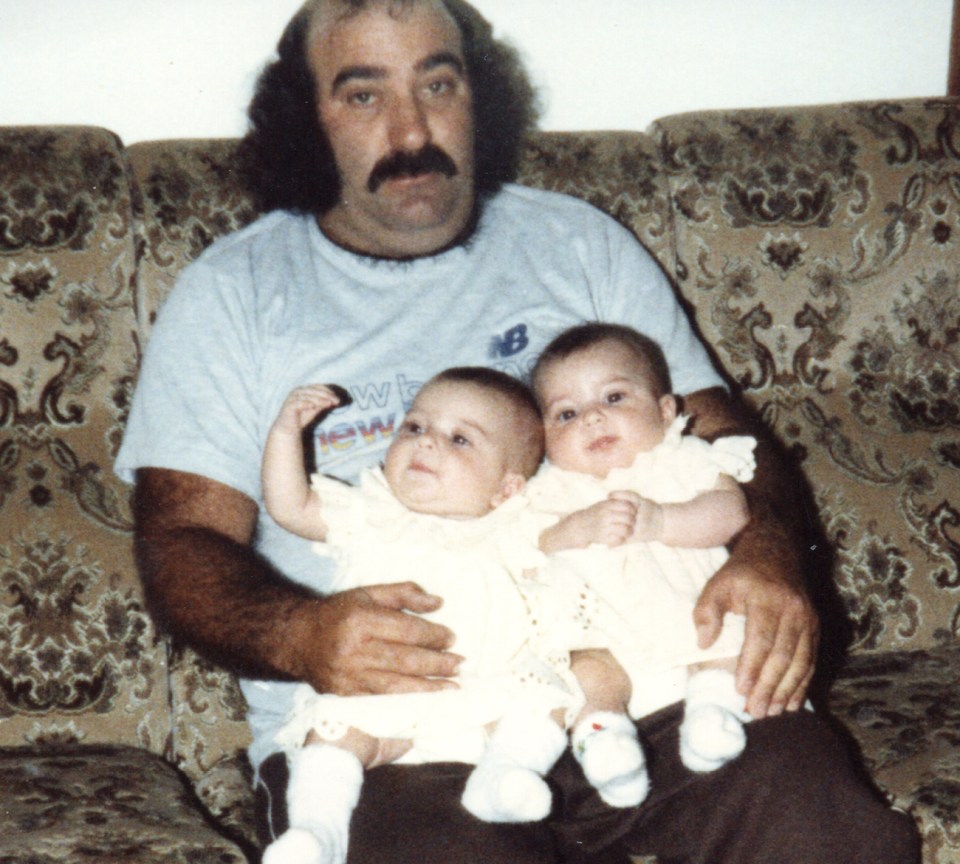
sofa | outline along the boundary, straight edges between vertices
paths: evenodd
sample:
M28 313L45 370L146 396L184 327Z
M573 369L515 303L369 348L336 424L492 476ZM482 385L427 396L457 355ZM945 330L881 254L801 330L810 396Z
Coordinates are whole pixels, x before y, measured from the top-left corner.
M960 100L936 98L778 109L699 112L662 118L646 132L536 133L526 146L520 182L582 196L633 230L669 273L718 365L776 437L804 484L795 518L807 537L811 588L823 614L824 640L814 700L842 728L880 794L913 816L923 837L924 864L960 863ZM215 240L258 216L237 175L234 140L157 141L125 145L106 129L81 127L0 128L0 662L0 862L237 862L256 861L244 705L234 677L159 633L146 609L133 560L130 491L111 472L153 318L181 269Z

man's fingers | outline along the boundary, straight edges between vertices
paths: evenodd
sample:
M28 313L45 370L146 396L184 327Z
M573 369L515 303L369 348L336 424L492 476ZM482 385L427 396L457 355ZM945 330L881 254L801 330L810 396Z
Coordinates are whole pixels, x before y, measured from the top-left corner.
M457 688L456 684L448 679L438 678L423 678L403 675L383 670L377 671L370 670L364 677L366 693L374 695L387 694L391 695L426 692L435 692Z
M806 617L787 613L778 615L770 610L754 608L748 611L744 645L737 671L737 689L748 696L747 709L751 715L758 718L781 713L808 683L813 667L815 638L808 628Z
M777 686L772 698L770 708L770 713L779 714L784 710L791 711L797 710L805 703L806 693L815 671L816 649L817 641L814 635L804 631L800 636L789 668Z
M378 605L399 611L404 610L420 613L435 611L442 605L442 598L428 593L422 587L411 581L378 585L366 587L362 590Z
M700 649L707 649L714 643L721 633L723 621L723 612L720 595L715 591L711 591L709 582L694 607L693 618L697 633L697 642Z
M463 658L457 654L387 641L369 642L364 658L370 668L393 672L403 677L430 678L450 678L456 675Z
M399 646L408 646L429 649L433 652L444 651L452 646L455 640L455 634L447 627L403 612L397 612L387 608L376 612L376 620L363 630L369 634L369 641L395 644Z

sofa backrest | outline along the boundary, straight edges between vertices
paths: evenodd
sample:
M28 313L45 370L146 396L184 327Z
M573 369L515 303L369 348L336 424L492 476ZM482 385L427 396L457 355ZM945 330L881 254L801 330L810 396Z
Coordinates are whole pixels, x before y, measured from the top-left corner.
M960 101L937 99L756 111L704 112L661 119L654 129L670 191L677 251L675 279L720 363L798 461L810 485L822 531L834 554L820 557L816 580L836 580L852 622L852 644L859 649L928 647L960 636L960 162Z
M584 197L632 229L672 276L719 365L778 436L808 482L813 579L839 588L855 649L926 647L956 637L960 628L960 391L958 270L960 219L960 138L957 100L938 99L763 110L701 112L660 119L651 133L539 133L528 143L519 181ZM233 140L134 144L129 155L146 203L146 243L138 294L142 338L179 269L213 240L256 217L235 176Z
M40 742L122 742L162 752L169 730L166 656L144 607L132 557L129 492L111 471L136 377L138 359L132 284L136 265L134 210L124 153L115 135L97 128L0 128L0 634L0 746Z
M649 136L637 133L541 133L530 140L520 181L585 197L631 228L673 276L720 365L778 435L810 483L810 522L824 534L814 577L840 586L857 649L925 647L958 638L960 577L960 253L960 106L955 100L914 101L771 111L708 112L662 119ZM152 319L182 268L214 240L257 216L233 169L236 141L157 142L133 145L126 154L113 135L101 129L0 129L0 629L0 745L52 740L127 741L170 755L196 780L239 758L248 738L240 695L231 677L179 649L167 656L146 613L132 560L129 493L110 469Z

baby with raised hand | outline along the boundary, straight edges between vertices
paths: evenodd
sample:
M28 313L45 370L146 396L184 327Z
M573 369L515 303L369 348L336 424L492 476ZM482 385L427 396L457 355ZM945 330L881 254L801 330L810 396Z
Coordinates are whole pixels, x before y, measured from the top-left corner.
M294 710L276 740L287 752L290 774L287 794L290 829L266 849L264 863L342 864L346 856L350 818L359 798L364 769L402 752L398 762L456 761L475 764L462 798L466 808L484 821L530 821L544 818L551 810L551 793L543 778L568 744L564 726L584 701L569 668L569 656L538 623L550 619L548 592L530 574L546 561L537 540L550 521L533 511L521 492L543 458L543 428L533 396L522 383L493 370L470 367L445 371L422 386L379 468L367 471L356 488L317 474L307 479L302 441L303 428L341 402L334 388L321 385L299 388L287 399L268 436L262 470L265 504L272 518L285 529L316 542L314 550L337 561L335 581L324 593L409 579L444 601L439 610L424 616L447 626L457 635L454 650L463 658L454 683L438 692L358 696L321 695L305 684L297 687Z
M726 546L750 520L745 496L738 484L753 478L755 439L729 436L710 443L683 432L688 420L679 415L663 353L655 342L625 326L589 322L562 333L544 351L533 370L533 388L544 417L547 464L527 487L534 506L561 518L541 536L541 549L550 556L550 578L560 587L567 579L575 591L582 578L598 598L591 609L583 648L606 648L574 653L573 668L584 688L588 710L597 709L596 723L574 735L574 748L594 754L583 762L585 772L608 803L618 803L616 785L605 791L603 779L636 732L628 717L637 718L664 704L645 705L645 682L686 669L685 710L680 732L681 760L691 771L712 771L739 755L745 745L745 698L736 691L734 673L743 638L743 616L726 616L721 635L709 650L698 649L693 610L701 589L727 558Z

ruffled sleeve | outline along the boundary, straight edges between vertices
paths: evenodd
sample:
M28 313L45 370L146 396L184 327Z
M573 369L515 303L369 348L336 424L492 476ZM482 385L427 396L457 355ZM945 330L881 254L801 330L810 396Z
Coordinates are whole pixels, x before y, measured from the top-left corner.
M753 478L756 466L754 454L756 439L745 436L732 436L709 442L692 434L682 434L689 418L679 416L667 432L663 441L651 450L639 454L631 467L611 470L605 482L609 490L630 489L645 497L664 503L685 501L704 491L714 488L721 475L729 475L738 482L746 482Z
M711 458L722 474L727 474L738 482L744 483L752 480L756 469L755 450L757 442L755 438L748 436L730 436L715 440L711 446Z
M344 590L348 572L348 551L363 533L366 522L366 508L362 491L339 480L320 474L313 474L311 478L311 489L320 497L322 518L328 529L325 541L314 543L312 548L316 554L333 559L338 564L335 581L330 590Z

